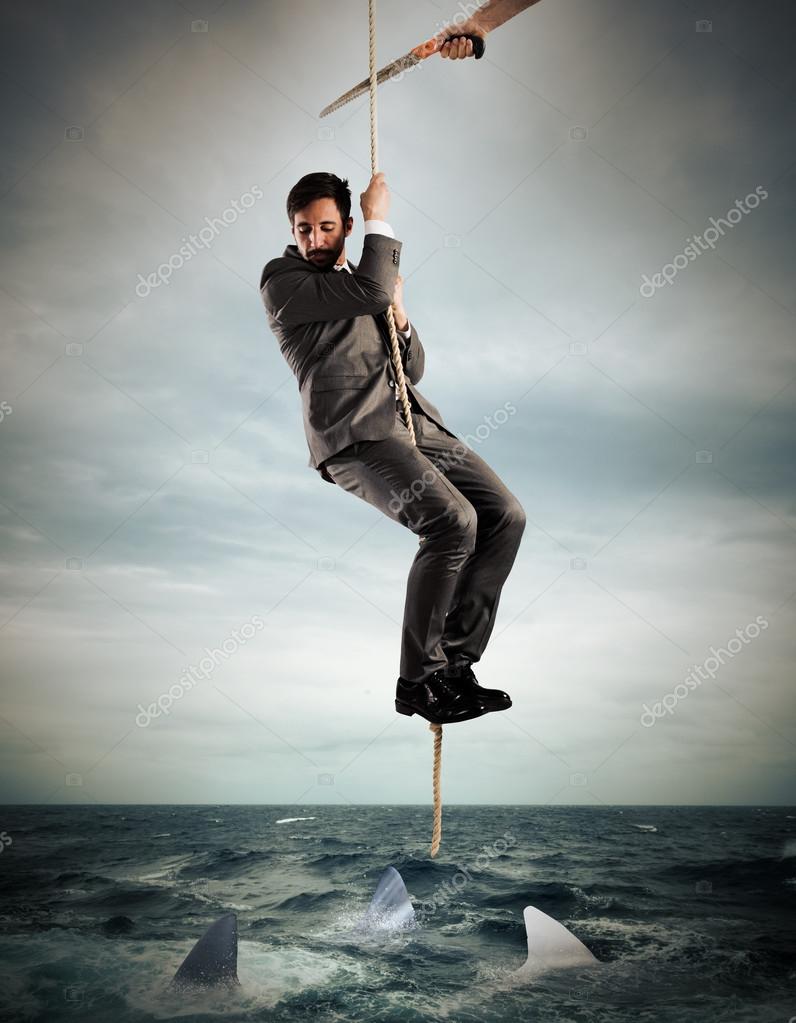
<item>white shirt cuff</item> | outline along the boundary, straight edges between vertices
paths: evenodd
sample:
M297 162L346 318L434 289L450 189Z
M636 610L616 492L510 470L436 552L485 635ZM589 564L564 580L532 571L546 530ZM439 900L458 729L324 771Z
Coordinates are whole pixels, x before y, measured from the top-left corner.
M381 220L371 219L364 221L364 234L375 233L385 235L392 238L396 238L394 232L389 223Z

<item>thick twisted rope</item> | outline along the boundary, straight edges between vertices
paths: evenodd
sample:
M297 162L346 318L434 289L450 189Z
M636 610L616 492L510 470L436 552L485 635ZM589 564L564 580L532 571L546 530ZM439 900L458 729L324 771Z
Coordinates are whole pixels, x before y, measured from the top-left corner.
M371 172L374 176L378 171L377 85L375 0L369 0L369 57L370 79L370 134L371 156ZM407 393L401 356L395 324L393 308L391 304L387 310L387 318L390 332L391 354L396 376L398 393L407 427L413 444L416 444L410 405Z
M434 813L432 837L430 852L432 858L436 856L441 842L441 818L442 814L441 795L441 766L442 738L443 730L440 724L429 724L429 728L434 734L433 784L433 793Z
M371 157L371 172L374 176L378 171L377 79L376 52L376 23L375 0L368 0L369 4L370 139ZM416 441L395 323L393 308L391 304L387 310L387 318L390 336L391 356L397 383L397 391L412 444L416 446ZM437 724L430 724L429 728L434 734L433 791L434 814L432 838L430 853L431 857L435 857L439 849L441 838L441 770L442 726Z

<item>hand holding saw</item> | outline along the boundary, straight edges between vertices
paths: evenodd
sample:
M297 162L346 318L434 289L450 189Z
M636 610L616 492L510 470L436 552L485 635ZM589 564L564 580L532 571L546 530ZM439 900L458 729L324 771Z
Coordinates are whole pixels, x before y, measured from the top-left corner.
M377 84L381 84L400 73L410 69L440 50L447 40L458 37L471 39L473 43L473 55L479 60L485 52L485 35L540 0L486 0L467 20L459 24L448 24L432 37L377 72ZM368 91L371 79L367 78L320 111L321 118Z

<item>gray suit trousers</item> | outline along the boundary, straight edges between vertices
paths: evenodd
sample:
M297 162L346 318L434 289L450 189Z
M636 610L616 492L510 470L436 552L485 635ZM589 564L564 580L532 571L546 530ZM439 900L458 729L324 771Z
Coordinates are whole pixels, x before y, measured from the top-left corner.
M412 415L417 447L413 445L401 411L397 404L395 428L387 439L358 441L325 461L326 470L338 486L371 504L419 536L419 547L408 577L402 632L400 675L410 682L422 681L437 669L478 662L492 633L502 587L514 563L526 522L524 508L485 461L465 444L439 428L413 403Z

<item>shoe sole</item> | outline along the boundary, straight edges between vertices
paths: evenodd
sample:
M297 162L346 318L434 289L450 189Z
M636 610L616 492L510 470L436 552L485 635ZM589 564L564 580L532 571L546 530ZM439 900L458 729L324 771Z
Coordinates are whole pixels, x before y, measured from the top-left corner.
M402 701L395 699L395 708L398 713L403 715L410 716L417 714L432 724L444 725L458 723L462 721L474 719L483 715L488 712L483 706L475 707L471 711L449 720L435 720L422 711Z
M486 703L482 704L487 712L492 712L499 711L511 708L513 704L511 700L507 702L502 702L499 704L490 705Z

